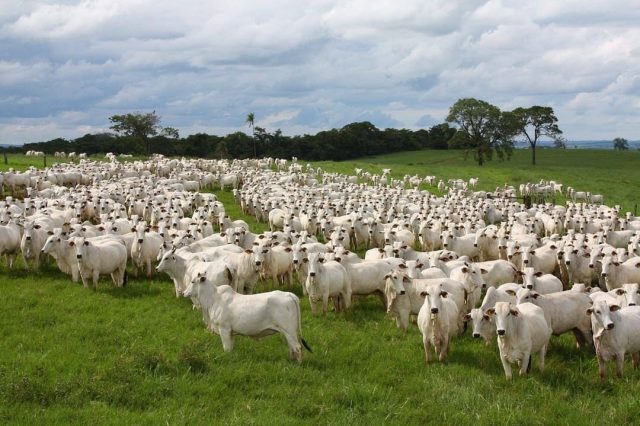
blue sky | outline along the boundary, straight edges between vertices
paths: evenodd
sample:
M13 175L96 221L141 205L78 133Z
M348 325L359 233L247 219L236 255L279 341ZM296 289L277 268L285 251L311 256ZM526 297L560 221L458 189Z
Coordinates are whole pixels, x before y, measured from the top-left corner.
M247 129L243 119L254 111L257 125L289 134L311 133L367 119L380 128L392 127L416 129L443 122L451 105L461 97L477 97L504 109L534 105L553 106L567 140L640 137L640 0L453 1L449 0L316 0L223 1L201 0L3 0L0 6L0 144L76 137L109 129L109 115L135 111L157 111L164 125L178 128L183 136L198 132L223 134Z

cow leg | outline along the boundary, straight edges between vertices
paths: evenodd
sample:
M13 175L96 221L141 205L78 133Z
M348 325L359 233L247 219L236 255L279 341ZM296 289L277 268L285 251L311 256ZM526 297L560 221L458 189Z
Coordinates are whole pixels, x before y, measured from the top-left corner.
M149 257L146 262L147 264L147 278L151 278L153 275L153 269L151 264L151 260Z
M602 356L598 354L597 356L599 371L599 375L602 382L606 377L606 362Z
M511 380L512 378L512 369L511 365L505 357L501 355L500 357L503 367L505 374L505 376L507 380Z
M623 372L624 358L625 352L620 352L622 353L617 353L615 357L616 367L616 374L618 378L622 378L623 376Z
M430 363L432 360L431 344L429 339L428 336L423 336L423 345L425 352L425 357L426 363Z
M97 284L99 279L99 275L100 275L98 270L94 270L92 276L94 290L97 290Z
M632 365L634 370L637 370L638 368L638 361L640 361L640 352L633 352L631 355L631 365Z
M329 295L327 292L325 295L324 293L322 298L323 308L323 315L325 315L326 316L328 308ZM339 307L339 305L336 305L335 300L334 302L334 306L336 307L336 311Z
M290 352L291 359L297 361L299 364L302 360L302 348L295 334L293 336L291 333L283 332L284 335L287 341Z
M529 369L530 369L531 353L529 352L524 352L523 355L521 362L519 374L522 376L526 375Z
M223 347L224 352L231 352L233 349L234 343L232 334L230 328L220 328L219 330L219 334L221 338Z
M540 350L538 356L539 356L538 365L539 371L542 372L544 371L546 353L547 349L547 345L544 345Z

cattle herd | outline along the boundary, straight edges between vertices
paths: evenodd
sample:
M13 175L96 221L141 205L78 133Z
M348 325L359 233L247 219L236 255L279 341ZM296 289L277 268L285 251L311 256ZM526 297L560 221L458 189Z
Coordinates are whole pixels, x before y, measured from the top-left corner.
M36 268L49 258L74 281L96 288L100 275L110 275L115 287L128 284L128 265L134 274L166 273L174 283L176 296L190 297L209 330L220 335L225 352L233 349L234 334L258 337L281 332L295 361L302 360L302 347L311 350L302 337L300 299L289 290L300 284L314 315L327 314L331 305L336 314L351 309L353 297L376 296L402 332L406 332L414 320L422 334L426 361L447 359L451 338L469 332L489 345L496 340L506 377L512 379L512 363L519 363L521 374L527 374L533 352L542 371L551 336L571 332L575 335L577 350L595 351L601 378L606 376L606 361L615 360L617 375L622 376L625 354L630 353L635 368L640 358L640 219L602 204L602 197L568 188L566 205L540 204L527 207L516 200L517 189L506 184L493 192L475 191L478 179L444 181L433 176L393 179L388 168L377 174L358 169L352 177L281 159L238 160L170 159L157 155L146 161L121 162L111 153L106 160L61 164L43 170L11 171L0 175L5 201L0 207L0 250L10 269L20 253L26 269ZM244 220L229 217L224 205L210 192L213 188L230 188L243 213L269 225L269 231L257 234ZM520 194L562 191L562 185L555 181L520 185ZM437 187L445 195L437 196L419 186L424 183ZM271 286L272 291L253 294L258 282Z

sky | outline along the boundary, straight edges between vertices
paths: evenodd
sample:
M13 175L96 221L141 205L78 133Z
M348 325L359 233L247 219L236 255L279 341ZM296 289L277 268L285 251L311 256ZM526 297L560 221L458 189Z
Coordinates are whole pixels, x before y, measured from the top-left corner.
M552 106L567 140L640 139L640 0L463 0L230 0L1 0L0 5L0 144L20 144L108 131L110 115L131 112L157 112L163 125L178 128L182 137L199 132L221 135L249 130L244 119L253 111L256 124L270 131L281 129L285 135L311 134L357 121L370 121L379 128L427 128L444 121L451 106L460 98L479 98L506 110L534 105Z

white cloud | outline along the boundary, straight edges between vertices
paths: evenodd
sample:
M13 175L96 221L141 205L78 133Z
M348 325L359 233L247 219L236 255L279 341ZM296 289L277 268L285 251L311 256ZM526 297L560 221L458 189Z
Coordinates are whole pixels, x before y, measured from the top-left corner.
M0 138L0 143L79 136L89 129L108 129L108 115L135 110L157 110L165 124L180 128L182 136L197 131L223 133L246 129L244 118L252 110L263 127L280 127L285 134L309 133L367 119L382 128L389 126L416 128L445 118L449 107L460 97L478 97L505 109L536 104L553 106L568 139L585 139L622 137L637 138L640 76L640 0L610 0L605 7L598 0L536 1L477 0L458 2L446 0L314 0L230 1L221 0L10 0L0 3Z

